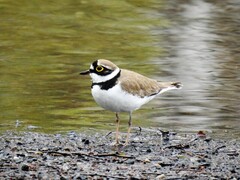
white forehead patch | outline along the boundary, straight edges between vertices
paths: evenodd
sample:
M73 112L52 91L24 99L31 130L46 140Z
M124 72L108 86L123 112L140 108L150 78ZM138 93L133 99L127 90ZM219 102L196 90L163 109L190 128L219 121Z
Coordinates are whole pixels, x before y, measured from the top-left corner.
M93 70L94 68L92 64L91 63L90 69Z

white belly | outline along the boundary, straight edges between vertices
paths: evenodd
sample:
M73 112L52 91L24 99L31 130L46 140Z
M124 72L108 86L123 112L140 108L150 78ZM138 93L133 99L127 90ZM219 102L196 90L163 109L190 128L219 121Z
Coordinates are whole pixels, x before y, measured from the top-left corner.
M148 102L156 96L153 96L142 98L141 97L126 93L127 92L123 91L119 85L115 85L113 88L106 90L101 90L99 86L95 85L92 89L92 95L94 99L97 103L98 104L105 109L115 112L130 112L140 108L142 105Z

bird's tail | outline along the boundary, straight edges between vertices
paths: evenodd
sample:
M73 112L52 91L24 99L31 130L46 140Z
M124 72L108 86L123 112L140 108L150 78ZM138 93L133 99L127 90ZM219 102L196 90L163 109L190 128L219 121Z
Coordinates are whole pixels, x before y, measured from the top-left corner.
M160 94L170 90L177 89L181 89L183 85L182 84L181 82L159 82L159 85L161 89Z
M171 86L175 87L177 89L181 89L183 85L182 84L181 82L174 82L170 84L172 85Z

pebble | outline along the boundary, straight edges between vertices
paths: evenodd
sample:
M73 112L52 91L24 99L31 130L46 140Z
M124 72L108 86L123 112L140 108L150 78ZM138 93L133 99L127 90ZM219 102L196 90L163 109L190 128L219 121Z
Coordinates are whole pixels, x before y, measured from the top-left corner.
M151 161L147 158L142 162L146 163L150 163Z
M62 170L65 172L67 172L70 168L68 164L64 164L62 167Z
M163 174L159 175L156 177L156 180L161 180L166 178L167 177Z
M21 170L24 171L29 171L29 165L25 164L24 163L21 167Z

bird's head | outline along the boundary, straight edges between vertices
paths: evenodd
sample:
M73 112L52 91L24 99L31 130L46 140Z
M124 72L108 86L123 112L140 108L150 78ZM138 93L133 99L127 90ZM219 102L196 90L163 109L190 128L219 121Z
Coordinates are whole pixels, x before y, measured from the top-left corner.
M91 76L93 83L95 83L104 82L109 80L116 76L119 72L120 70L115 64L108 60L103 59L99 59L95 61L91 64L89 70L84 71L79 74L84 75L90 74L89 75Z

